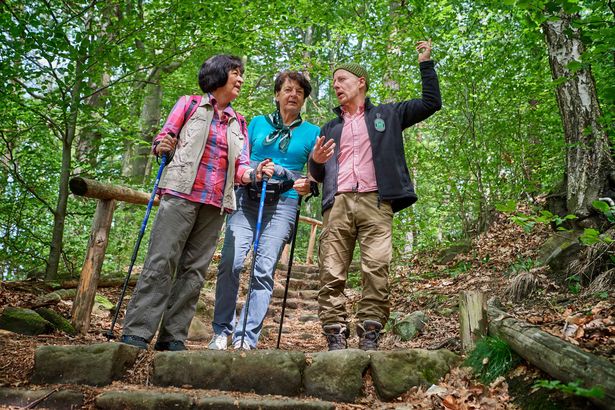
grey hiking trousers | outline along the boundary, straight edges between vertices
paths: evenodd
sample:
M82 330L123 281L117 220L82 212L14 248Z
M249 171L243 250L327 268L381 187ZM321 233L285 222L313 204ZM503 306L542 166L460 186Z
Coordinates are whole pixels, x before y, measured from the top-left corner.
M128 307L123 327L123 335L141 336L149 342L153 337L160 323L159 342L185 341L191 321L195 313L199 295L205 279L205 274L214 253L224 219L218 207L193 202L169 195L164 195L160 203L159 209L152 227L148 252L143 269Z

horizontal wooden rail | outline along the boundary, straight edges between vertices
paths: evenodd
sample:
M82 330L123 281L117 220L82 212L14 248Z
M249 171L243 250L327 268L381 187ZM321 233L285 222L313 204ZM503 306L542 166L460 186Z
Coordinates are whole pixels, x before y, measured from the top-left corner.
M310 223L309 224L321 227L322 226L322 222L318 220L311 218L303 216L300 216L299 219L300 222Z
M129 203L147 205L151 195L144 192L134 190L130 188L100 182L90 179L79 177L74 177L69 182L70 191L75 195L104 200L112 199ZM159 205L159 198L156 197L154 204Z

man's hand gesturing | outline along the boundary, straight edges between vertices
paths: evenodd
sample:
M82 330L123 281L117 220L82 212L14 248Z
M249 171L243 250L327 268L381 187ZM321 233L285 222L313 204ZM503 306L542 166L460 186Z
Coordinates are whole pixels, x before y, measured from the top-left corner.
M317 138L312 154L313 161L319 164L323 164L329 160L333 155L335 147L335 142L330 138L326 143L324 138L326 137L322 136Z

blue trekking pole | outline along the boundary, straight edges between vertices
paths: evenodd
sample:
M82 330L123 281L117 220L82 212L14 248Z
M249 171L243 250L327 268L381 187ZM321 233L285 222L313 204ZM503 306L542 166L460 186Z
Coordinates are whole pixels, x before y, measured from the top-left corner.
M115 325L120 311L121 306L129 281L133 267L135 263L139 248L147 226L147 224L155 198L156 194L163 170L167 162L167 154L163 154L161 158L160 165L151 195L149 200L144 218L142 222L141 227L132 255L127 275L124 282L119 299L111 325L110 329L106 333L105 335L108 341L113 338L115 338L113 331Z
M250 298L253 280L258 247L259 242L263 211L264 207L266 192L267 181L268 177L263 174L261 193L258 212L253 251L249 283L245 307L243 325L243 330L241 338L240 347L243 349L246 330Z

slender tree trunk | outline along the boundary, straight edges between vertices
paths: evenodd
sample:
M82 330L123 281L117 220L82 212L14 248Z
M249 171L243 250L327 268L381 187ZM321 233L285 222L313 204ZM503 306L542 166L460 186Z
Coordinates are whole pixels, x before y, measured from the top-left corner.
M94 169L98 162L97 158L102 135L98 126L101 119L99 112L104 105L111 79L108 72L108 68L103 65L102 72L98 71L89 72L90 82L90 88L93 93L84 104L90 108L90 114L86 117L83 125L79 133L76 150L76 165L74 173L80 174L84 171L80 167L85 164L89 164L89 168ZM106 44L114 41L116 37L116 33L110 28L111 21L114 16L122 16L113 4L108 4L102 11L99 24L97 36L99 40L103 40Z
M62 157L59 186L58 202L54 214L54 223L47 268L46 271L46 280L54 280L57 276L58 268L62 250L63 238L69 190L69 180L71 168L72 145L76 131L80 100L83 72L83 61L77 60L75 68L75 83L71 91L71 95L70 108L66 131L62 140Z
M160 84L160 78L163 73L169 74L179 68L181 63L177 62L173 62L165 66L154 68L150 73L146 81L145 92L140 118L140 140L129 144L126 149L122 169L122 175L126 177L133 182L141 183L148 174L148 161L150 157L151 147L152 142L160 126L162 99L162 88Z
M91 122L83 128L79 134L76 150L76 161L79 166L74 172L76 174L82 174L81 164L89 164L90 168L95 168L97 164L97 156L99 148L101 136L98 125L95 121L95 118L90 118L88 122ZM102 73L100 83L94 83L91 87L92 91L100 89L90 97L86 103L90 108L93 115L104 105L105 98L108 93L107 88L110 82L110 77L108 73Z
M304 69L303 73L309 82L311 79L311 54L310 49L313 43L313 26L309 25L303 33L303 38L305 46L306 46L302 56ZM307 95L301 110L302 115L308 113L308 100ZM313 92L317 93L317 88L313 88Z
M158 130L161 115L162 97L162 89L159 82L146 84L145 93L140 118L140 137L139 141L131 143L127 148L125 153L122 172L123 176L128 177L131 182L143 182L147 165L148 158L151 148L151 144L154 134Z
M580 62L584 47L579 29L570 24L573 16L561 12L558 20L546 21L542 26L548 48L549 60L553 78L560 83L555 91L561 115L567 147L566 164L567 210L581 217L587 217L591 209L591 202L599 198L607 186L607 173L614 168L608 137L599 120L601 112L597 97L595 82L589 66L584 67L573 73L569 68L570 63Z

